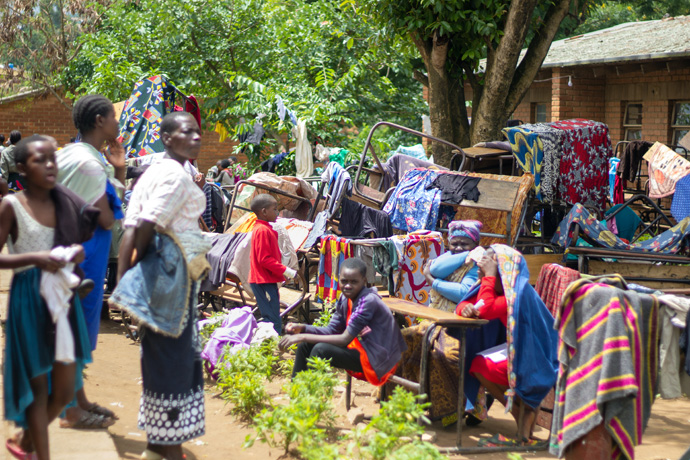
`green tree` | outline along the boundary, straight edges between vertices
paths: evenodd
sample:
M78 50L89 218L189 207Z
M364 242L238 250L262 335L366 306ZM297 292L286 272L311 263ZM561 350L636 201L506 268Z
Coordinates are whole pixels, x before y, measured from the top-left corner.
M437 136L463 146L476 142L497 139L504 124L525 95L538 71L558 30L566 17L570 18L569 27L577 26L585 16L589 4L587 0L555 0L544 2L532 0L381 0L374 2L346 0L350 5L359 5L378 17L385 28L398 36L405 36L414 44L423 61L423 72L416 72L414 77L427 87L432 131ZM434 144L434 157L446 165L450 160L449 148ZM472 101L465 101L464 85L467 81L471 85L473 92ZM472 106L472 124L468 119L466 105ZM483 68L478 67L482 58L486 59ZM523 47L526 51L521 60Z
M342 10L339 1L277 0L221 0L212 2L197 0L140 0L136 2L121 0L113 4L104 15L100 30L81 37L82 50L65 75L76 93L100 92L116 100L124 99L137 79L150 74L164 73L181 89L202 98L207 128L221 122L235 136L251 128L257 115L263 114L262 123L275 144L281 144L280 134L288 132L292 125L288 118L280 120L276 111L277 97L281 97L286 106L306 121L310 132L323 142L338 145L351 133L348 129L387 118L412 127L421 123L419 116L427 110L421 98L421 85L411 78L412 70L409 62L415 51L407 41L382 32L371 18L352 9Z
M24 89L44 88L52 93L63 103L62 97L55 91L54 85L60 82L60 74L73 60L80 51L80 46L76 41L80 35L95 30L99 24L101 8L109 5L109 0L1 0L0 5L0 54L3 65L14 64L11 77L13 84L6 88L11 92Z

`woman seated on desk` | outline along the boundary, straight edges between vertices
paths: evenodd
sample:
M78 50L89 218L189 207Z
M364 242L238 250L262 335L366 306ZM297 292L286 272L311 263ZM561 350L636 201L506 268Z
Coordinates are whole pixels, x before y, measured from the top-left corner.
M464 317L498 320L507 328L507 343L493 347L478 353L467 353L467 359L472 361L465 387L466 397L474 404L473 397L484 393L479 384L510 410L519 425L519 410L524 408L520 438L512 439L499 434L480 440L479 445L495 446L537 443L530 439L536 418L536 409L556 381L557 371L556 350L558 338L553 326L554 319L528 281L529 275L524 259L519 252L505 245L494 245L487 250L479 247L467 256L478 264L480 281L457 307L456 313ZM471 338L468 333L468 351ZM519 397L513 405L514 395Z
M448 228L449 251L430 262L422 270L431 289L431 300L430 307L454 313L458 303L463 300L478 279L478 268L474 262L466 263L468 253L479 245L481 222L473 221L452 221ZM445 426L457 421L458 375L458 341L447 333L445 328L438 328L431 337L431 358L429 364L429 394L431 403L430 416L433 420L441 419ZM408 349L403 355L397 374L408 380L419 382L421 353L423 338L430 323L426 321L418 325L404 329L403 334Z

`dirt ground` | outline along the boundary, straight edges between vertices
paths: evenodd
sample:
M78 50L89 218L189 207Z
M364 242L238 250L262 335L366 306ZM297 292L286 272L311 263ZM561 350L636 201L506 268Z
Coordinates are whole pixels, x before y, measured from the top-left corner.
M89 397L103 405L111 407L121 418L109 431L115 442L121 459L138 459L145 446L145 435L136 426L141 386L139 362L139 346L124 336L124 327L113 321L103 321L97 350L94 355L94 362L87 370L86 390ZM213 458L252 459L280 458L282 451L268 449L266 445L259 443L248 449L242 447L246 436L253 433L253 429L237 421L229 412L230 407L218 396L214 386L209 383L207 387L206 408L206 435L184 445L189 460ZM636 449L636 460L678 459L690 444L690 398L677 400L657 400L653 407L652 415L641 446ZM498 432L508 435L514 434L515 425L511 418L503 413L503 408L497 403L490 412L490 419L478 427L464 429L463 445L473 445L479 436L485 436ZM356 381L354 387L354 405L361 407L366 415L372 415L379 409L371 395L373 387L363 382ZM455 439L455 426L446 429L434 424L427 430L437 433L437 446L453 446ZM338 424L344 429L352 428L345 417L344 398L336 396L336 408L339 415ZM478 458L488 460L507 459L506 453L449 457L455 459ZM524 459L545 459L553 457L544 452L523 454ZM270 384L270 393L277 396L283 382L275 381ZM535 434L545 440L548 431L540 430Z

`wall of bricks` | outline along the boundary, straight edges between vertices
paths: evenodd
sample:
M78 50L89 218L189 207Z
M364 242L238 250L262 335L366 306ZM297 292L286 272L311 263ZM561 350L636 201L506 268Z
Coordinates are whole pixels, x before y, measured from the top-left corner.
M77 134L71 116L71 110L64 105L52 94L47 94L42 96L28 97L8 102L0 103L0 132L8 139L10 131L17 129L22 133L23 137L27 137L33 134L41 134L53 136L61 146L67 143ZM230 156L235 144L229 139L219 143L219 134L213 131L204 131L202 135L202 150L197 161L200 171L205 172L219 160ZM240 161L246 161L246 157L240 156ZM65 99L65 103L69 106L70 102Z

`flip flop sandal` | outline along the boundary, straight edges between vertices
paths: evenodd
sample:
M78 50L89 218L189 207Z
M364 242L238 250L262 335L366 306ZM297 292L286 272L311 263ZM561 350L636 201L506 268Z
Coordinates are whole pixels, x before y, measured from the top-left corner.
M489 438L482 438L477 442L477 447L493 447L516 446L536 446L540 443L536 440L523 439L522 443L516 438L511 438L504 436L501 434L496 434Z
M90 413L114 419L118 419L114 412L105 407L101 406L97 403L93 403L86 411Z
M15 458L19 460L37 460L37 456L35 452L27 453L17 445L15 440L11 439L7 439L6 444L6 448L11 455Z
M105 429L114 424L115 420L109 417L103 415L90 412L86 412L78 421L72 424L60 424L60 428L85 429Z

